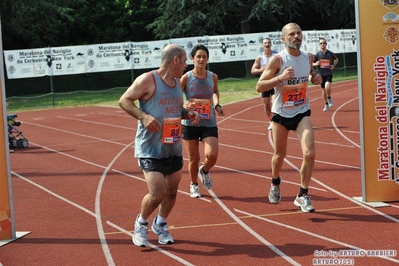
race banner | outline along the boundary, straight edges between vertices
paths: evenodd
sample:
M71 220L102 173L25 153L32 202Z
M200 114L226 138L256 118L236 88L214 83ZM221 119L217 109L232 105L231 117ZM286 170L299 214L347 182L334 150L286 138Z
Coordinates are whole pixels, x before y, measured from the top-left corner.
M399 12L398 1L388 0L378 0L366 1L356 0L357 28L359 32L358 55L359 83L359 91L361 134L362 193L362 199L366 202L399 201Z
M333 51L337 54L342 53L346 53L357 52L357 43L356 39L357 33L355 29L351 30L339 30L317 31L304 31L304 34L302 47L304 50L314 54L320 50L318 43L319 39L323 38L327 41L328 45L328 49Z
M260 33L179 38L166 40L142 42L129 42L60 47L52 47L33 49L4 51L7 78L12 79L79 74L126 70L158 68L161 60L161 51L168 43L175 43L184 48L187 53L187 64L192 65L190 53L195 44L203 44L208 47L210 53L209 58L209 63L217 63L254 60L263 51L261 46L263 38L268 37L272 42L272 49L278 52L284 49L284 45L281 40L281 31ZM303 31L303 42L302 49L315 54L318 50L318 40L321 36L326 39L334 53L345 53L356 52L357 47L356 40L356 30L350 29L340 30L316 31Z

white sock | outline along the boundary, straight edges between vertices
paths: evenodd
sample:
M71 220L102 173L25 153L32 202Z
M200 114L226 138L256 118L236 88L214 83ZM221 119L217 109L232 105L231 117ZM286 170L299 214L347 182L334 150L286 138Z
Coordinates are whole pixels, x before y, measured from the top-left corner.
M166 219L162 217L158 214L157 218L156 219L156 224L159 225L163 223L166 223Z
M148 223L148 220L143 219L141 215L138 217L138 222L142 224L147 223Z

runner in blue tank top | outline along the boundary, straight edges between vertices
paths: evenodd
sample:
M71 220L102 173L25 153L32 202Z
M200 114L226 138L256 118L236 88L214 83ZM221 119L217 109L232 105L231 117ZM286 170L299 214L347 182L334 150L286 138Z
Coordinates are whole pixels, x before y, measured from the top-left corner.
M199 124L193 125L190 121L186 120L182 122L183 126L183 133L182 138L189 157L188 171L191 179L190 186L190 196L194 198L201 197L198 185L197 176L200 178L204 187L209 190L212 186L212 181L209 171L215 165L218 155L218 131L215 112L220 116L224 116L224 111L220 104L218 85L218 76L210 71L206 71L206 66L209 59L209 50L203 45L200 44L193 47L191 54L191 58L194 64L194 69L183 75L181 79L181 85L187 101L187 105L199 112L201 118ZM203 143L205 156L203 165L199 168L200 162L199 141Z
M294 204L299 207L304 212L313 212L314 208L308 195L308 189L314 168L315 154L314 134L312 124L310 118L311 114L307 92L309 79L314 84L320 84L322 80L319 74L315 74L312 66L313 60L313 55L304 51L300 50L303 35L300 27L294 23L289 23L282 28L282 40L285 45L285 49L272 58L267 65L256 86L257 92L263 92L275 88L276 97L272 109L272 133L274 144L274 153L272 159L272 182L269 193L269 202L277 204L281 201L280 186L281 181L280 172L287 152L288 140L288 135L290 130L295 131L298 140L300 141L303 157L300 173L301 180L299 192L294 200Z
M186 51L176 44L170 44L162 50L160 69L140 75L120 98L119 103L120 107L130 115L138 120L138 128L136 134L134 151L140 168L143 172L148 188L148 194L144 196L141 205L141 210L134 224L133 243L138 246L148 246L148 218L158 207L158 213L152 225L152 230L158 237L158 243L163 244L173 243L174 239L169 233L166 220L175 205L178 185L182 177L182 169L183 163L181 137L181 119L188 119L194 124L199 123L199 114L195 111L191 111L183 108L183 96L179 80L186 66ZM135 105L138 100L139 106Z

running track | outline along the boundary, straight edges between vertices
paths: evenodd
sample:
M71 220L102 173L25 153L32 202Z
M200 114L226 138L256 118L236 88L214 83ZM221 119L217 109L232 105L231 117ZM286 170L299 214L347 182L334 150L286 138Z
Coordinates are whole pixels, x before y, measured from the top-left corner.
M207 191L201 187L202 199L189 198L189 180L186 163L175 209L168 219L170 231L176 242L172 245L159 245L154 234L149 231L150 247L138 248L130 241L134 221L139 211L141 200L147 189L133 155L133 143L137 122L120 109L107 107L87 107L24 112L17 114L23 123L20 128L31 143L27 149L18 149L10 155L16 226L16 231L31 231L31 233L0 248L0 265L9 266L18 265L313 265L316 259L326 259L335 266L339 262L358 265L395 265L399 263L399 256L375 257L359 252L384 251L397 251L399 247L398 239L399 223L399 203L395 202L389 207L373 208L352 199L361 196L360 142L357 81L333 83L333 97L335 104L328 112L322 112L323 104L319 87L310 87L312 119L315 130L317 160L309 192L316 209L315 213L303 213L292 203L299 188L300 148L294 134L290 132L288 155L282 171L282 202L276 205L269 204L267 197L271 175L270 163L273 150L271 136L260 98L251 99L224 106L226 117L218 118L220 139L220 157L211 173L214 183L213 190ZM337 259L350 259L346 261L333 260L333 254L341 252ZM342 254L349 250L358 254Z

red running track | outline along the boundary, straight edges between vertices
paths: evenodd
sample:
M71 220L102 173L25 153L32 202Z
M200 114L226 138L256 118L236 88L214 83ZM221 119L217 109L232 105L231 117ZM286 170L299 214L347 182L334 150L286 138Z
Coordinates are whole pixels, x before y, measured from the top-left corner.
M218 119L220 139L220 154L217 164L211 172L214 183L212 191L201 188L203 199L189 198L189 178L185 167L176 205L168 220L170 231L176 242L172 245L158 245L156 235L149 231L151 245L147 248L136 247L131 240L134 221L139 211L141 200L147 189L133 155L133 143L137 122L118 108L102 107L87 107L24 112L17 114L23 123L20 128L31 143L27 149L18 149L10 155L16 226L17 231L30 231L31 233L0 248L0 265L8 266L19 265L314 265L318 263L368 265L395 265L399 263L397 252L399 246L397 234L399 227L398 203L392 203L391 207L372 208L352 199L361 196L359 109L357 81L333 83L333 97L335 104L328 112L322 112L323 103L319 86L310 88L310 94L317 153L317 160L309 192L316 209L315 213L303 213L292 203L299 188L299 169L301 162L301 152L294 134L290 132L288 155L282 171L282 202L276 205L270 204L267 199L271 175L270 163L272 154L271 136L267 129L268 123L259 97L223 106L227 116ZM386 257L376 257L374 251L385 252Z

